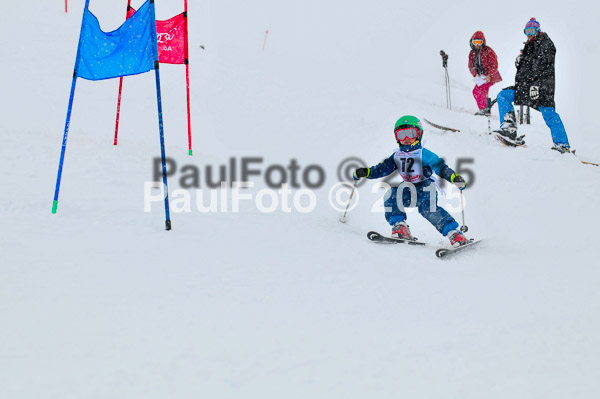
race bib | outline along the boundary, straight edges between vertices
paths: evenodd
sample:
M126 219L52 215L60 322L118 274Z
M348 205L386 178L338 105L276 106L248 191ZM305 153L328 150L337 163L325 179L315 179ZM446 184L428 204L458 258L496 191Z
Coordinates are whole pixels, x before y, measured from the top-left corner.
M405 152L397 150L394 156L394 160L397 166L398 172L405 182L417 183L426 180L423 173L422 154L422 149L409 152Z

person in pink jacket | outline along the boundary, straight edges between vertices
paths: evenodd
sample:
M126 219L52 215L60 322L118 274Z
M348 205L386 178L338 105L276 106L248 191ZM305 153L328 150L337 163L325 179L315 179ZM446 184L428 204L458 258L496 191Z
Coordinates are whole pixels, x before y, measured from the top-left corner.
M469 56L469 62L468 66L471 73L475 80L476 84L473 90L473 94L478 106L479 110L475 115L489 115L490 110L487 107L487 100L490 87L495 83L503 81L498 71L498 63L496 54L491 47L487 46L483 32L477 30L470 39L470 44L471 50Z

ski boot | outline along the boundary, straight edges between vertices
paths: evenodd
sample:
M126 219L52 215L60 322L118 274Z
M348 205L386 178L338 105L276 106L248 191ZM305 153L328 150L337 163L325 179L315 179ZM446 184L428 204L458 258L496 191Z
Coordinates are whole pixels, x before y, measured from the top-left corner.
M555 150L562 154L571 152L569 147L561 144L554 144L552 148L550 149Z
M395 238L410 240L415 240L415 239L411 234L409 228L409 227L404 221L402 222L396 222L392 228L392 237Z
M484 116L488 117L491 115L491 111L488 107L481 109L473 115L480 116Z
M453 230L449 232L447 236L450 241L451 246L455 248L466 244L469 242L463 234L463 233L458 230Z
M504 116L504 121L501 126L497 133L512 141L517 140L517 130L516 119L514 111L511 111Z
M525 142L523 139L524 135L520 136L517 136L517 128L516 119L514 111L511 111L504 116L504 121L501 126L499 130L494 131L497 135L501 141L508 142L504 144L509 144L513 146L521 146L525 144Z

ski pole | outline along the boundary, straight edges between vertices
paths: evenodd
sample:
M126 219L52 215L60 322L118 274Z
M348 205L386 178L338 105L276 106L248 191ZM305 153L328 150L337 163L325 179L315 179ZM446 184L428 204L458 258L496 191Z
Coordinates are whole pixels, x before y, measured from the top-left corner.
M448 109L451 110L451 92L450 81L447 66L445 69L446 78L447 94L447 99Z
M443 67L446 68L447 68L448 55L442 50L440 52L441 57L442 55Z
M269 32L268 28L265 32L265 37L262 49L263 53L264 52L268 36Z
M519 111L519 115L518 120L519 120L519 124L523 124L523 112L524 114L523 109L524 111L523 105L520 105Z
M486 100L487 115L488 123L488 134L491 135L491 116L492 100L488 97Z
M460 192L461 206L462 222L462 226L460 227L460 231L464 232L463 233L468 231L468 227L465 225L464 210L464 202L463 193L461 189Z
M448 59L448 55L442 50L441 49L440 54L442 56L443 66L444 70L445 68L445 74L446 92L447 108L451 110L451 104L450 85L450 81L447 66Z
M349 197L348 203L345 210L344 215L338 220L342 223L345 223L346 221L346 215L348 211L354 192L357 186L358 180L355 180L354 184Z

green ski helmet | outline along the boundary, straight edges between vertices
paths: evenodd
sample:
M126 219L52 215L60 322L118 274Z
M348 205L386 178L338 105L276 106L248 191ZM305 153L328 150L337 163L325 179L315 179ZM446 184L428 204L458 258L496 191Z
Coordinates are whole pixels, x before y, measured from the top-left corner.
M405 138L404 133L402 133L402 129L407 129L412 127L416 129L416 140L413 145L421 141L423 134L423 128L421 123L419 119L414 116L406 115L398 119L395 125L394 131L398 144L400 144L400 140ZM399 139L398 135L399 129L402 136Z

